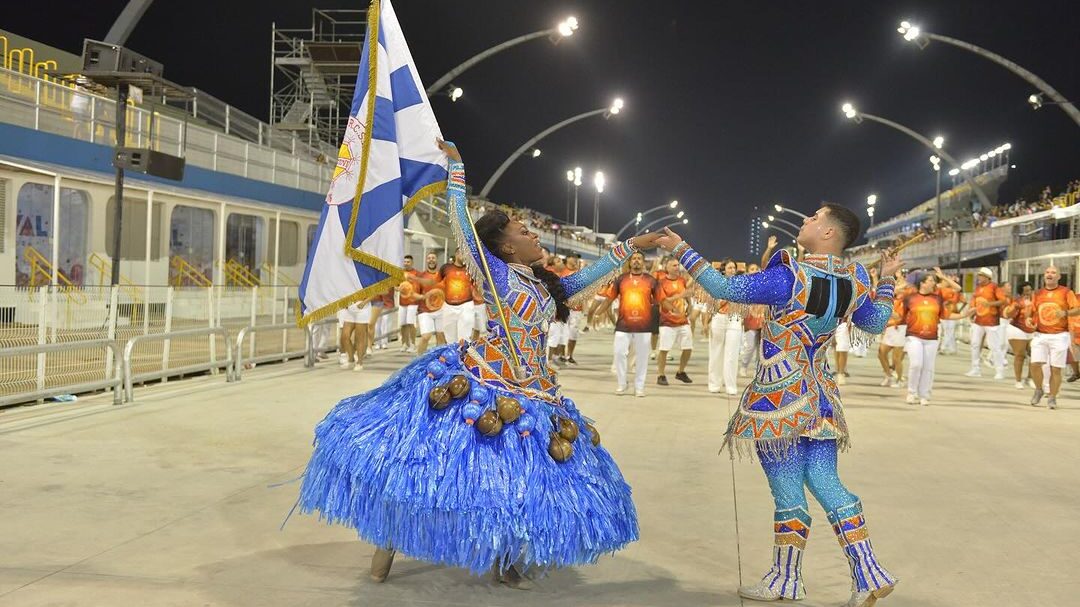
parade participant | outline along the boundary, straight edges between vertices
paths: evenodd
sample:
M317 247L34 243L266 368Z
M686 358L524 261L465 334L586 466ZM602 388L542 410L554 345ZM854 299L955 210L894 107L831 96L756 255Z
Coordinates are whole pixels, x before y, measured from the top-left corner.
M489 335L477 342L446 345L419 356L375 390L342 400L316 428L315 448L303 479L299 506L303 512L317 512L326 520L354 527L362 538L379 548L372 560L372 578L381 582L388 576L396 550L421 560L469 569L476 574L491 569L501 581L517 588L528 585L519 568L557 568L595 562L600 555L617 550L638 537L637 519L629 488L593 426L582 417L573 401L563 395L557 378L547 365L546 328L552 317L567 317L566 299L591 297L590 288L602 283L636 247L652 247L657 235L640 236L618 244L589 270L561 279L543 271L538 235L500 211L490 211L472 225L468 214L463 167L455 147L439 142L450 160L447 198L452 231L467 255L467 270L483 287L492 318Z
M654 299L652 316L654 325L651 327L650 352L650 358L655 359L657 355L657 351L659 340L660 314L658 301ZM665 269L669 257L665 255L654 260L653 267L651 273L658 282L668 276Z
M1024 282L1020 287L1020 294L1004 307L1002 316L1010 320L1010 324L1006 328L1007 339L1014 357L1015 389L1021 389L1025 388L1025 378L1030 379L1030 371L1025 377L1024 370L1024 363L1030 349L1030 344L1036 328L1032 297L1034 291L1031 283Z
M670 232L659 244L672 250L686 269L716 298L746 304L771 305L762 336L762 360L754 380L746 390L726 434L725 447L751 446L760 459L775 500L773 568L756 584L738 589L741 596L757 600L803 599L805 592L802 571L802 552L812 523L803 486L808 486L825 511L847 559L852 577L852 594L846 607L867 607L891 593L897 581L878 561L866 527L861 500L842 485L836 469L837 453L848 445L848 433L837 388L827 368L823 349L839 321L849 317L857 329L870 333L881 333L889 317L893 296L893 279L883 279L872 296L868 273L859 263L844 264L840 255L859 237L860 225L856 215L840 205L827 204L804 220L797 239L807 252L803 261L795 261L787 251L777 252L761 273L728 277L716 271L678 236ZM882 256L882 276L891 276L902 264L887 250Z
M368 325L368 355L374 350L380 350L388 348L389 336L389 326L390 314L393 310L394 304L393 289L387 289L387 291L373 298L371 302L372 310Z
M401 333L401 352L416 352L416 347L418 306L421 299L421 286L414 278L418 273L414 266L414 260L412 255L405 255L403 266L406 279L398 288L399 325Z
M904 347L906 343L906 327L903 323L902 298L915 290L904 281L904 271L899 271L894 275L895 295L893 302L892 311L879 344L878 353L878 358L885 376L880 385L892 387L900 387L903 374L903 365Z
M473 286L473 305L474 313L472 337L472 341L477 341L487 331L488 317L486 308L484 302L482 289L474 281Z
M658 370L657 384L664 386L669 385L666 375L667 354L673 350L680 350L680 355L678 370L674 378L684 383L693 383L685 370L693 352L693 338L689 325L689 319L687 313L691 291L685 277L681 276L678 260L669 257L665 270L665 278L658 281L656 289L656 299L659 304L660 321L657 364Z
M473 282L465 266L465 258L462 250L458 247L451 262L443 265L439 272L439 281L443 286L445 294L445 304L442 310L442 331L445 337L446 343L455 343L461 340L468 340L472 336L474 316L473 309L473 295L474 287Z
M429 251L425 258L425 271L416 273L413 278L420 286L419 295L421 299L418 305L418 322L420 337L418 348L419 355L425 353L433 336L438 346L446 343L446 338L442 326L442 309L444 301L444 292L439 282L438 259L435 253Z
M1071 370L1071 374L1066 381L1070 383L1080 380L1080 317L1069 317L1069 324L1072 341L1070 348L1069 356L1067 361Z
M907 404L929 405L939 345L939 324L942 319L951 316L946 308L944 299L938 291L938 280L942 280L951 288L959 287L941 273L940 268L935 268L934 273L926 272L916 278L917 292L906 295L902 300L901 310L906 328L905 351L909 359Z
M340 368L362 371L363 366L362 362L367 350L368 342L368 325L371 318L371 307L369 299L363 299L340 310L337 314L340 327L339 341L341 348L339 359Z
M1072 290L1060 284L1060 272L1055 266L1049 266L1043 273L1043 287L1034 294L1032 301L1036 322L1036 331L1031 343L1032 352L1030 369L1035 385L1034 394L1031 400L1033 406L1038 405L1044 395L1044 365L1049 365L1050 382L1047 404L1050 409L1057 409L1057 397L1062 381L1062 370L1066 364L1071 339L1069 329L1069 317L1080 316L1080 302Z
M751 369L756 369L758 362L757 355L760 342L760 334L766 314L766 306L756 305L750 305L743 320L744 331L742 341L742 351L740 357L740 365L739 376L744 377L749 375ZM760 271L760 265L752 263L748 265L747 274L754 274ZM770 237L773 241L776 237Z
M578 364L573 355L575 351L578 337L580 333L587 328L584 318L583 307L581 303L576 303L570 306L570 313L567 321L566 360L568 364L574 365ZM564 271L561 277L566 277L578 271L581 267L581 261L579 256L575 253L571 253L566 257Z
M565 349L567 338L567 322L556 319L549 328L549 361L556 362L561 365L566 363ZM565 269L565 263L561 257L556 254L548 256L546 268L551 272L557 276L562 277L566 275Z
M849 352L851 351L851 327L849 321L843 321L838 324L834 337L834 342L833 347L835 352L836 364L834 373L837 385L845 385L847 381L847 365Z
M723 299L714 299L712 304L713 310L709 325L708 392L713 393L725 392L729 395L737 395L737 373L739 357L741 349L742 327L742 317L731 302ZM736 275L737 266L735 261L728 259L714 266L715 270L730 278Z
M982 347L984 340L991 355L991 363L995 370L995 379L1004 379L1004 354L1000 346L1002 329L999 323L1001 309L1007 302L1006 293L1000 286L993 282L993 272L990 268L984 267L978 271L976 288L972 297L972 306L975 310L971 326L971 367L965 375L969 377L982 377L980 364Z
M948 278L958 287L952 288L945 286L939 286L939 293L945 303L946 311L950 313L948 318L942 318L941 323L942 328L941 343L939 353L949 355L957 353L957 323L956 316L960 313L963 306L963 300L962 289L958 283L958 276L953 275Z
M657 323L654 319L656 314L655 295L658 282L652 275L645 272L646 264L644 254L635 251L629 258L629 270L616 278L607 294L608 303L617 299L618 307L615 325L614 346L613 352L617 383L616 394L621 396L627 392L628 386L627 368L630 351L633 350L635 363L633 382L635 396L644 397L648 366L651 328Z

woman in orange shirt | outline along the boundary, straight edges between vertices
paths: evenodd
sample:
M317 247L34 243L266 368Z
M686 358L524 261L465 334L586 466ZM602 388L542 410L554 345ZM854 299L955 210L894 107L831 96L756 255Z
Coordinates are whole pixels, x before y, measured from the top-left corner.
M1032 299L1033 289L1032 284L1024 282L1020 287L1021 293L1003 308L1003 317L1009 319L1010 323L1006 328L1007 339L1014 355L1015 389L1021 389L1025 387L1024 363L1030 348L1030 343L1036 328L1034 320ZM1027 377L1030 383L1030 372Z
M937 268L936 273L926 271L917 278L918 290L903 297L901 301L902 323L906 326L905 351L909 357L908 388L907 403L929 405L939 344L938 337L940 320L956 316L947 310L944 299L937 291L938 280L942 279L953 287L958 286L947 278Z

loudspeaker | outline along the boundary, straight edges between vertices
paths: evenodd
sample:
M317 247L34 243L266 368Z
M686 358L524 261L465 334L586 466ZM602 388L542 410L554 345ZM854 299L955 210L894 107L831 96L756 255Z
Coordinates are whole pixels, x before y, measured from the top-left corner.
M114 159L114 167L135 171L155 176L180 181L183 177L185 162L183 158L148 149L125 147L117 148Z
M163 64L159 63L126 48L117 45L86 39L84 43L83 54L83 72L90 74L94 72L124 72L153 74L160 77L163 73Z

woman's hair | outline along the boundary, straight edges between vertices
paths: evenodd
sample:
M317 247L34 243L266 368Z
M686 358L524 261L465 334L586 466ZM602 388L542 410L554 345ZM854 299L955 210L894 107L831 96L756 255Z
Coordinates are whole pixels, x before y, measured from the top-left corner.
M501 245L505 237L505 229L510 223L510 217L501 210L493 210L488 212L473 224L481 242L486 249L504 261L501 251ZM566 303L568 299L560 278L541 263L537 262L531 266L535 276L542 281L547 290L554 300L556 305L556 320L564 322L568 319L570 310Z

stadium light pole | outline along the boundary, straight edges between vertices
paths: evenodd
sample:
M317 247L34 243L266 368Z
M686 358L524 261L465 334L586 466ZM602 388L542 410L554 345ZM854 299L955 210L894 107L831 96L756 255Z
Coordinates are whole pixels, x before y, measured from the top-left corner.
M508 156L489 179L480 192L479 197L486 198L496 182L516 159L546 136L572 123L594 116L602 115L606 120L615 115L619 114L624 107L624 101L620 98L616 98L609 106L582 113L555 124L542 131L527 141Z
M578 28L578 20L572 16L558 23L555 27L523 35L506 41L479 53L463 62L445 74L427 88L426 92L429 97L446 87L455 78L480 62L498 53L515 46L539 38L548 37L556 44L563 39L571 36ZM462 93L458 93L459 98Z
M600 196L603 192L606 184L606 180L603 171L597 171L594 178L595 193L594 204L594 217L593 232L598 233L599 214Z
M867 214L870 219L870 224L871 228L874 224L875 206L877 199L876 194L872 194L868 196L866 201L867 205Z
M771 224L767 221L763 221L761 224L762 228L767 229L772 229L780 232L785 234L793 239L797 241L797 234L793 234L788 230L779 226Z
M888 126L905 134L919 142L941 157L954 168L961 168L960 164L942 148L935 146L934 142L910 128L887 119L874 115L858 111L851 102L846 102L842 105L841 110L847 118L858 124L864 120L868 120ZM964 179L973 190L985 209L989 209L992 205L984 192L969 175L964 174Z
M939 227L941 224L942 213L941 206L941 176L940 157L936 155L931 155L930 159L936 178L935 205L935 227Z
M616 239L633 224L641 225L640 224L643 218L656 211L664 209L675 209L679 205L678 200L674 200L669 203L662 204L644 211L637 213L634 219L632 219L622 226L616 234Z
M670 220L678 220L673 223L688 224L688 218L685 217L685 212L681 210L678 214L670 213L659 218L649 223L644 227L637 231L634 235L638 235L649 232L654 227Z
M773 215L769 215L767 218L769 222L772 222L784 224L795 230L797 232L801 230L801 226L795 224L782 218L777 217Z
M573 225L578 225L578 190L582 183L583 169L580 167L575 167L574 172L573 170L574 178L573 182L574 188L573 219Z
M1054 101L1054 105L1059 105L1076 124L1080 127L1080 110L1072 103L1046 82L1025 68L991 51L973 44L953 38L925 31L918 26L908 21L902 21L897 29L906 41L915 43L920 50L925 49L932 40L952 45L974 53L992 61L1004 67L1034 86ZM1033 95L1035 102L1029 97L1029 102L1037 110L1042 104L1038 95Z
M808 218L808 216L802 213L779 204L774 204L773 206L774 210L778 213L789 213L794 215L802 219Z
M573 169L566 170L567 186L566 213L564 217L566 222L571 222L571 190L574 185L575 177L575 173Z

